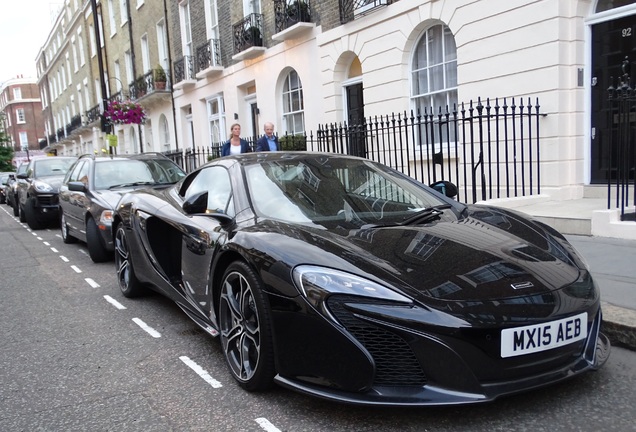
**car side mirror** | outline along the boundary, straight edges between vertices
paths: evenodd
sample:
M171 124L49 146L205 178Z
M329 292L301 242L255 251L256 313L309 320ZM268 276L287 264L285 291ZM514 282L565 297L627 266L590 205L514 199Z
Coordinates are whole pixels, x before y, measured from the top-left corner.
M27 179L28 177L26 173L20 173L22 174L17 174L17 178L20 179Z
M450 198L454 198L458 192L457 186L452 183L448 181L438 181L428 185L432 188L438 192Z
M69 191L84 192L86 192L86 186L83 182L79 182L75 181L74 182L70 182L67 184Z
M196 215L209 216L219 220L221 224L229 224L233 222L233 218L227 214L207 208L208 200L208 191L204 191L187 198L182 207L185 213L189 215Z

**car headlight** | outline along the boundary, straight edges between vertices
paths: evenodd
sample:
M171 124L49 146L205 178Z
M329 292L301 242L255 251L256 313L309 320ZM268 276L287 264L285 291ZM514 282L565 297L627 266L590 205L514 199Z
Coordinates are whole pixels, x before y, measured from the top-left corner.
M382 285L348 273L328 268L306 265L300 265L293 270L293 276L296 286L309 303L322 313L330 316L325 305L326 299L333 294L342 294L379 299L407 304L413 304L410 299Z
M101 214L99 219L100 225L103 225L108 226L112 225L113 217L113 211L111 210L103 210Z
M34 182L33 180L33 186L36 191L39 192L43 193L54 192L54 191L53 187L48 184L47 183L35 180Z

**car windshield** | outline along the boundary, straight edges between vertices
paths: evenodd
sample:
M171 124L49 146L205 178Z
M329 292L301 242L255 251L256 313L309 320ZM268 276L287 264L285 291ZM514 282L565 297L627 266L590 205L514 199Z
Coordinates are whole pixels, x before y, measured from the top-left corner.
M414 220L413 215L437 207L433 214L438 215L449 206L437 196L416 183L409 180L378 164L364 160L319 156L275 161L269 161L246 166L245 173L252 202L258 215L293 222L317 223L323 225L334 223L345 228L361 227L367 225L381 225L398 224ZM427 222L421 218L421 223Z
M72 158L62 158L53 157L45 159L36 160L33 167L34 177L59 176L64 176L76 159Z
M94 188L98 190L109 189L142 185L173 184L177 182L185 175L181 169L169 160L158 160L117 159L113 160L105 160L95 164L94 183Z

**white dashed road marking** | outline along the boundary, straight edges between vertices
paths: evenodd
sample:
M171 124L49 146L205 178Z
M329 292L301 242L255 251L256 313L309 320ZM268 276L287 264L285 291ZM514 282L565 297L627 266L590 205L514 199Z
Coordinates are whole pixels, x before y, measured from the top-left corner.
M207 382L214 388L221 388L222 384L218 381L212 378L207 371L206 372L203 368L186 356L181 356L180 359L182 361L203 379Z
M270 422L265 418L258 418L254 420L259 424L261 428L268 432L279 432L281 431L277 428Z
M78 266L72 265L71 264L71 268L77 273L82 273L82 270L77 267Z
M86 278L85 281L93 288L99 288L100 286L99 284L92 279L90 278Z
M69 259L64 256L61 255L60 258L61 259L65 262L69 262Z
M147 325L145 322L138 318L133 318L132 320L145 331L153 337L156 338L160 338L161 334Z
M122 310L126 309L126 307L108 295L104 295L104 297L106 300L107 301L117 308L117 309Z

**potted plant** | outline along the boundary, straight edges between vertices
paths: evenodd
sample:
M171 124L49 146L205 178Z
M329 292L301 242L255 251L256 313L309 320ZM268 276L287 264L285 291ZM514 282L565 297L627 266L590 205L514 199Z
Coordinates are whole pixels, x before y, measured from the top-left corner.
M301 0L294 0L293 2L289 3L286 10L288 22L289 26L295 24L299 22L310 22L310 14L308 5L305 1Z
M252 26L247 29L246 33L245 38L246 41L249 46L262 46L262 42L261 33L259 28L255 26Z
M154 85L156 90L165 90L166 86L167 77L164 69L159 63L154 70Z

